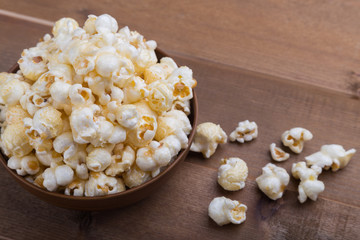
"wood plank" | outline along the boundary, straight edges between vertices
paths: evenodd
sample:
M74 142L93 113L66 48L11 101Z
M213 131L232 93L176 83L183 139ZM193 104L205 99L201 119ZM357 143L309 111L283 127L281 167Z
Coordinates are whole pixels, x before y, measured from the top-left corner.
M288 79L317 85L353 94L360 92L359 61L360 51L358 21L358 14L360 7L360 2L354 0L346 1L318 1L314 0L305 2L276 0L272 1L238 1L234 0L220 1L177 1L170 4L166 1L148 1L140 3L136 1L89 1L85 4L81 1L47 1L37 0L31 1L21 0L14 4L10 1L0 0L0 8L53 21L65 16L69 16L76 19L82 24L88 14L97 14L108 13L116 17L120 26L127 25L143 34L148 38L156 40L163 49L175 53L180 53L263 73Z
M0 72L6 71L14 64L15 64L20 57L20 55L24 48L28 48L36 45L40 38L46 33L51 31L50 27L32 23L0 15L0 54Z
M215 169L218 169L220 158L238 156L246 161L249 167L249 177L253 180L261 174L261 168L271 161L271 157L269 153L269 145L274 142L281 147L281 135L285 130L299 126L310 130L314 135L314 139L306 143L304 150L300 155L292 153L290 159L281 163L272 162L287 169L290 173L292 164L299 161L304 161L304 157L320 150L321 146L325 144L341 144L347 149L353 148L360 150L360 144L358 140L360 129L359 123L360 119L360 102L346 95L307 85L287 81L230 67L192 59L176 58L177 62L189 65L195 73L195 77L199 80L197 90L199 102L199 123L209 121L220 124L228 135L234 130L238 122L245 120L255 121L259 127L259 137L252 142L242 144L236 143L230 143L220 146L215 154L209 159L204 159L201 154L195 153L190 154L187 161ZM360 183L357 173L360 169L359 152L353 158L348 167L335 173L328 171L319 176L325 182L326 190L321 194L325 197L360 207L360 191L356 188ZM298 181L292 179L289 188L297 190ZM283 147L288 152L292 151L287 148Z

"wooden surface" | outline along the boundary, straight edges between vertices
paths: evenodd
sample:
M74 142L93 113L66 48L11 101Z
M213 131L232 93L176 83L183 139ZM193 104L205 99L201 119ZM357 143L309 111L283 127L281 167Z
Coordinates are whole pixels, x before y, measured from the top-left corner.
M238 121L247 119L258 122L260 136L255 141L244 144L229 143L219 147L217 152L208 160L203 159L200 154L192 153L165 185L150 197L128 208L102 212L83 212L67 210L55 207L41 201L24 191L0 167L0 239L67 239L269 239L360 239L360 161L358 152L346 168L336 173L326 172L319 176L325 184L325 190L316 202L308 200L304 205L297 202L297 189L298 181L292 178L284 197L277 201L271 201L259 191L254 180L261 174L261 168L270 161L268 146L273 142L280 144L280 135L285 130L299 125L313 131L314 139L306 144L304 152L299 155L292 154L288 161L276 164L290 170L291 164L318 150L322 144L336 143L360 151L360 103L358 98L360 83L360 28L359 21L360 1L278 1L170 1L95 1L16 1L0 0L0 71L6 71L18 58L23 48L33 46L43 34L50 31L49 22L64 16L74 17L81 25L88 14L108 13L116 17L120 25L128 25L142 33L148 39L153 39L180 64L191 67L198 82L197 92L199 99L199 122L211 121L220 124L228 134L234 129ZM207 216L208 205L213 198L222 195L241 201L248 206L247 219L244 224L219 227ZM216 182L217 170L221 157L239 156L248 163L249 175L244 189L236 192L225 192Z

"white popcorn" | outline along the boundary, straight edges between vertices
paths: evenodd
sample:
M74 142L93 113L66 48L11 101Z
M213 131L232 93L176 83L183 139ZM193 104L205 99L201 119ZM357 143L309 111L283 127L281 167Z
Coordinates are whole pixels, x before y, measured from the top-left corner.
M15 105L7 108L6 112L5 110L6 116L6 122L8 125L18 123L23 123L23 119L31 116L19 105Z
M85 187L85 196L100 196L117 193L120 192L125 191L125 186L121 178L110 177L101 172L92 172L91 171L89 180L86 182Z
M144 79L145 81L148 85L156 81L158 81L165 80L174 70L178 68L176 64L172 58L167 57L163 57L160 61L160 63L158 63L149 67L150 68L145 69L144 75Z
M73 84L69 89L69 95L71 102L74 106L89 105L93 104L95 100L94 96L92 94L91 89L84 87L80 84Z
M124 142L126 138L126 130L120 126L118 125L114 126L111 122L107 121L104 117L100 116L98 119L96 123L97 133L96 138L95 138L91 140L91 144L97 147L100 146L105 146L103 145L107 143L116 144L122 142Z
M273 164L269 163L264 167L262 169L262 175L256 178L256 181L260 190L266 194L270 199L275 200L276 200L282 197L284 191L289 182L289 175L284 168L278 167Z
M187 67L181 67L176 69L175 69L172 74L168 77L166 81L170 83L172 85L173 89L173 96L176 100L180 100L183 101L191 99L193 97L192 88L194 88L197 84L196 80L192 78L193 72L192 74L192 70Z
M238 202L239 201L229 199L224 197L217 197L212 200L209 206L208 210L208 214L210 218L211 218L220 226L231 223L236 224L240 224L246 220L246 216L247 206Z
M139 119L135 127L129 130L128 132L128 136L127 141L131 146L136 147L143 147L147 145L151 142L155 135L157 128L157 114L150 109L149 105L145 102L139 102L135 104L139 115Z
M172 89L166 83L159 81L158 81L149 85L149 94L148 98L149 102L149 106L155 111L160 112L167 111L171 108L173 100L173 98Z
M58 153L52 149L53 150L45 151L36 151L36 154L35 154L40 163L45 166L49 167L51 164L52 163L58 163L63 161L63 157Z
M20 103L23 109L25 110L32 116L34 115L36 111L43 107L49 106L51 101L49 100L52 100L48 97L42 97L37 94L30 89L25 92L25 94L20 99Z
M31 87L31 90L37 94L42 97L49 96L50 94L50 89L52 85L55 81L55 76L53 75L49 72L45 72L39 77Z
M124 89L123 88L124 94L124 103L126 104L133 103L137 102L141 100L149 95L149 91L147 88L147 86L143 79L139 77L132 77L127 83Z
M221 160L221 165L218 170L218 183L226 190L230 191L234 191L239 190L245 187L245 181L248 175L248 168L246 163L242 159L233 157L234 158L225 158Z
M81 163L76 166L76 171L75 169L76 175L79 179L87 180L89 177L89 172L86 164L85 163Z
M76 179L71 182L71 183L66 186L65 191L64 190L65 195L80 196L84 196L85 190L85 182L84 180Z
M188 116L191 113L190 108L190 102L189 100L185 101L181 101L177 100L178 101L174 101L171 109L174 110L179 110L183 112Z
M63 126L63 122L61 116L62 113L57 110L51 106L50 106L39 109L36 113L35 112L32 122L32 126L30 130L31 132L32 130L36 131L39 136L43 139L50 139L56 137L62 130Z
M311 140L313 137L312 133L304 128L297 127L286 131L282 134L282 141L284 145L284 146L288 146L293 152L297 153L301 153L303 149L304 145L304 142Z
M294 163L292 166L292 174L296 179L300 179L300 183L298 188L299 194L298 198L301 203L303 203L307 200L308 196L311 200L316 201L319 194L320 193L324 191L325 187L323 182L317 179L322 170L321 168L315 165L314 165L310 168L307 167L305 162L297 162L299 163Z
M70 88L72 85L68 83L60 81L56 81L51 85L50 90L49 89L52 99L60 104L68 105L70 103L69 96L69 92ZM63 106L62 108L64 108Z
M239 122L237 127L236 128L229 136L229 140L233 142L236 141L243 143L246 141L250 141L258 137L258 128L256 123L254 122L249 122L248 120L244 120L246 121Z
M337 171L340 169L344 168L349 162L352 157L356 152L356 150L355 149L351 149L347 151L343 148L343 146L335 144L332 144L328 145L324 145L322 146L320 151L313 154L309 156L305 157L308 166L310 166L314 165L327 170L331 167L332 171Z
M88 143L97 136L97 126L95 121L94 118L96 115L100 110L100 108L96 105L91 105L88 107L83 107L73 110L70 117L70 123L74 140L76 142L81 144Z
M159 141L170 135L172 135L177 129L181 129L187 135L189 134L192 129L192 128L191 124L188 118L184 112L177 110L172 110L168 112L167 112L161 116L158 117L157 121L158 125L155 137L156 140Z
M56 191L59 187L60 186L65 186L72 182L74 177L74 173L72 169L68 166L66 165L62 165L52 164L51 167L47 168L43 173L42 175L44 179L43 184L44 187L49 191Z
M199 124L196 129L196 133L194 139L194 141L191 146L190 150L196 152L201 152L205 158L209 158L210 156L214 154L219 143L226 143L227 141L227 136L220 126L210 122L206 122L206 123Z
M77 21L71 18L61 18L60 20L56 21L54 26L52 30L52 32L55 38L56 37L61 33L72 34L79 26L77 22Z
M103 14L96 18L95 23L95 28L97 32L102 34L105 33L110 32L114 33L117 32L118 28L118 25L116 20L111 16L107 14Z
M58 153L63 154L64 158L64 159L68 159L72 157L77 153L78 149L78 144L75 142L74 141L72 133L69 130L68 132L64 132L56 137L53 142L53 146L54 150Z
M110 176L116 176L126 171L128 171L135 161L136 156L135 155L135 151L129 146L125 146L125 148L123 144L117 144L114 149L114 154L112 157L112 161L110 165L106 170L105 173Z
M14 105L18 104L20 99L25 93L29 88L29 84L23 81L19 80L19 77L15 74L9 74L8 78L7 76L7 81L5 82L0 85L0 104L9 105Z
M4 152L7 156L15 156L20 157L24 156L28 154L32 151L33 147L30 145L29 140L25 132L25 128L23 123L19 122L6 126L6 127L4 131L1 135L1 142L2 148Z
M22 52L21 57L18 61L19 66L22 73L26 78L30 80L35 81L39 78L39 76L47 71L48 71L47 64L47 58L48 52L44 49L38 47L34 47L32 48L26 49Z
M119 57L114 53L106 52L97 56L96 63L96 70L101 76L105 77L109 77L119 68L121 63Z
M164 144L170 151L171 155L172 158L176 156L179 152L182 149L186 148L188 145L188 139L186 134L181 130L179 129L175 131L174 134L168 136L161 140L160 143Z
M88 156L86 158L86 164L87 166L91 171L98 172L104 171L111 163L111 155L109 151L104 148L94 148L93 150L89 152Z
M96 33L97 32L95 27L95 23L97 19L97 16L90 14L85 22L83 28L87 33L92 35Z
M126 128L130 129L134 128L137 124L139 119L139 114L138 114L136 106L132 104L124 104L126 105L122 105L116 109L116 119L119 124Z
M149 172L145 172L140 169L135 163L130 169L123 174L122 175L124 182L127 187L132 188L140 185L146 182L151 179L151 176Z
M22 157L13 156L8 160L7 165L10 169L16 170L17 174L21 176L24 176L28 174L30 175L34 175L39 172L40 168L40 164L37 158L32 154Z
M167 147L160 143L156 141L152 141L149 145L148 147L141 148L137 150L136 157L136 163L139 168L144 171L153 171L158 169L161 167L168 165L171 159L171 153L169 149Z
M270 152L273 160L280 162L287 160L290 156L289 153L287 153L278 147L277 148L275 143L271 143L273 144L270 144Z

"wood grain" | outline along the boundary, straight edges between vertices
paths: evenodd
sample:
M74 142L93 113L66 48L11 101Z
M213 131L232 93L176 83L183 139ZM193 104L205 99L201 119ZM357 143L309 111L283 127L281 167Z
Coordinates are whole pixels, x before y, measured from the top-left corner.
M116 15L121 25L127 24L155 40L181 64L191 66L198 81L197 93L199 98L199 122L212 121L220 124L228 134L234 129L238 121L247 119L256 121L259 126L259 138L252 142L244 144L230 143L220 146L214 156L206 160L196 153L191 153L169 181L158 191L143 201L127 208L109 211L88 213L57 208L41 201L23 190L0 167L0 239L67 239L236 239L240 238L249 239L360 239L360 194L358 173L360 169L359 152L355 155L348 167L335 173L325 172L319 178L324 181L326 188L317 201L300 204L297 200L297 181L291 178L290 184L283 198L277 201L268 200L257 188L254 180L261 172L261 168L270 161L268 145L273 142L280 144L280 136L283 131L295 126L306 127L314 133L314 139L306 144L304 152L299 155L292 154L288 162L276 164L290 170L291 164L318 150L322 144L338 143L347 148L360 149L359 139L360 101L349 95L358 81L355 76L358 60L356 42L359 36L355 17L360 7L358 2L322 1L308 1L304 3L292 1L226 1L220 6L211 1L204 3L175 2L170 6L163 1L150 1L141 4L128 1L115 5L110 1L95 3L91 1L85 8L83 2L18 1L16 10L9 2L0 0L0 8L51 20L66 16L72 16L82 21L89 12L99 14L106 12ZM0 15L0 71L6 71L18 58L23 48L33 46L43 34L50 31L49 27ZM241 225L218 226L207 216L207 208L212 198L223 195L240 201L248 205L247 220ZM221 189L216 182L217 170L220 158L238 155L248 163L249 175L244 189L236 192L227 192ZM151 26L159 26L160 31ZM165 11L157 12L160 7Z
M360 7L360 2L355 0L344 1L340 0L310 1L289 1L279 0L263 1L259 0L249 1L228 0L224 1L176 1L169 4L166 0L136 1L125 1L105 0L75 1L68 0L62 1L18 0L15 5L12 1L0 0L0 6L4 9L53 21L65 16L73 17L82 24L88 14L97 14L108 13L116 17L120 26L128 25L142 33L149 39L155 39L163 49L173 53L180 53L263 73L292 80L308 83L349 93L356 94L360 86L359 68L360 64L360 34L358 22L358 14Z

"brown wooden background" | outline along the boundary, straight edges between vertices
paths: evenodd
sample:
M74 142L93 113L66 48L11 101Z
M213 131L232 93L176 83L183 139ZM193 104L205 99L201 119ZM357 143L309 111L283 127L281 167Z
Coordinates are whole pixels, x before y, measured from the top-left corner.
M347 148L355 148L360 151L360 40L360 2L353 0L314 0L304 1L284 0L166 1L162 0L138 1L94 0L86 1L0 0L0 71L5 71L18 59L23 48L31 47L46 33L51 31L50 23L64 16L76 18L81 25L89 14L109 13L117 19L120 26L127 25L131 28L158 42L158 46L182 64L192 68L198 83L196 90L199 98L199 122L210 121L219 123L228 134L234 129L238 121L247 119L258 122L260 136L255 141L241 145L234 143L224 145L207 161L198 154L191 153L169 181L157 192L143 201L127 208L109 211L88 213L57 208L39 200L23 190L0 167L0 239L70 239L268 239L360 239L360 153L356 154L348 167L336 173L326 172L319 176L326 187L317 202L309 201L301 205L297 200L297 181L292 178L284 197L276 202L268 199L258 190L254 180L261 172L261 168L270 161L268 146L273 142L280 144L280 135L285 130L299 125L313 131L314 139L306 144L304 152L299 155L292 154L288 161L278 164L289 171L293 163L318 150L322 144L338 143ZM247 221L241 225L217 226L207 215L208 203L215 197L223 195L241 201L248 206ZM221 157L239 156L248 163L249 175L244 189L237 192L225 192L216 183L217 170Z

